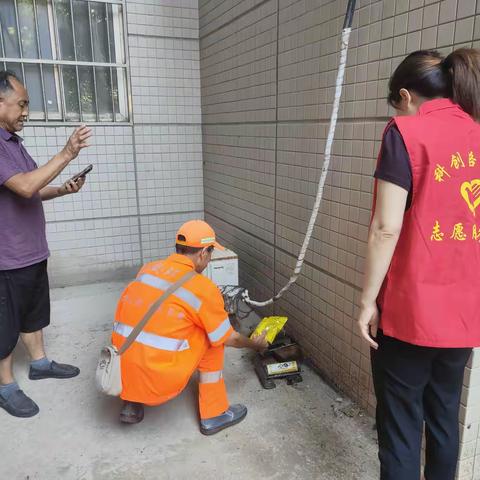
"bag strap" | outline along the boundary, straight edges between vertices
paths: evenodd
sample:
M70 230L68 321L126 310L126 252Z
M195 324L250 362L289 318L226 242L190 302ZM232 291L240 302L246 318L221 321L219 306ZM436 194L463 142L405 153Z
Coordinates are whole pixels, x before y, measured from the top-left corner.
M131 345L153 315L157 311L160 306L165 300L185 283L196 275L196 272L194 271L190 271L179 279L176 283L172 284L151 306L140 322L138 323L126 339L118 351L118 355L122 355Z

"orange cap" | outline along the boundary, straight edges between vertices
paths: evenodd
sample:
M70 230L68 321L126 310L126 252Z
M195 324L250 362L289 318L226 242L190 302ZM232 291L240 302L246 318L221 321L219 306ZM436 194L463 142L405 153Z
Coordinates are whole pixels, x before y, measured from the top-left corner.
M194 220L184 223L177 232L176 237L176 242L177 244L191 247L202 248L213 246L217 249L222 250L226 250L223 246L216 242L215 232L210 225L201 220Z

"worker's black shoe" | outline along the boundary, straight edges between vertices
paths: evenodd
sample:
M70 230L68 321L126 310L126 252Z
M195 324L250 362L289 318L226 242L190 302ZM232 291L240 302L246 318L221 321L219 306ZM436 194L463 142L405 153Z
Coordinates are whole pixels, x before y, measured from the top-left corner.
M79 368L71 365L65 364L61 364L51 361L49 368L36 368L30 365L29 376L29 380L37 380L49 378L65 379L68 378L76 377L80 372Z
M0 407L6 410L12 416L25 418L34 416L39 412L39 408L35 402L25 394L22 390L18 389L13 392L9 395L7 399L0 395Z
M247 407L241 404L230 405L227 411L220 415L209 419L202 419L200 423L200 430L203 435L212 435L219 432L224 429L239 423L247 416Z
M120 414L120 422L128 424L134 424L139 423L143 420L144 416L144 407L142 403L124 401Z

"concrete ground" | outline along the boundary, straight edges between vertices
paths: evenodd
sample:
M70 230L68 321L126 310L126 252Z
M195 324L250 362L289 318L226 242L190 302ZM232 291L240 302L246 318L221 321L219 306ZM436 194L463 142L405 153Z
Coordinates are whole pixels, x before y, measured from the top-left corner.
M211 437L204 437L198 432L195 381L177 398L167 404L146 410L145 420L137 426L121 426L117 420L120 404L118 399L103 396L96 392L93 378L99 349L108 341L115 306L123 285L119 283L108 283L52 290L52 324L45 332L49 357L58 361L74 363L81 368L81 376L71 380L55 380L29 381L27 377L28 360L21 344L16 348L15 373L21 386L40 406L40 414L30 419L15 419L0 410L0 479L5 480L105 480L231 479L372 480L379 478L372 418L358 416L350 417L339 412L349 403L321 381L311 370L305 369L303 383L289 387L280 380L275 390L263 390L253 370L251 352L227 349L225 372L231 403L243 402L250 408L245 422Z

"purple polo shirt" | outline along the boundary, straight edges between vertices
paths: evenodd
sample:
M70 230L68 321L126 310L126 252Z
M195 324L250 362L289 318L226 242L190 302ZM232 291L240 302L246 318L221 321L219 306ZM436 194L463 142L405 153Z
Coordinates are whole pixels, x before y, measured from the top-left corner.
M45 219L41 197L37 192L31 199L23 198L7 188L4 184L8 179L17 174L33 171L37 166L22 144L22 138L5 130L0 127L0 270L10 270L29 266L45 260L49 255L45 227Z

